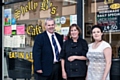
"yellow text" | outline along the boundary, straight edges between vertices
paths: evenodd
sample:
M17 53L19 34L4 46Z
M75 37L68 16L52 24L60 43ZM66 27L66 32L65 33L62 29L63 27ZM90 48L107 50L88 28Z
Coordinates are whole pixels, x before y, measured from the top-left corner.
M22 6L21 4L20 9L16 9L14 13L14 17L17 19L20 18L21 14L23 15L27 12L29 11L33 11L37 9L38 5L38 3L36 2L30 1L24 6Z
M36 11L37 8L39 3L37 2L35 2L31 0L29 1L28 2L25 6L21 5L20 8L21 9L16 9L14 12L14 17L17 19L19 19L22 13L22 15L23 15L28 12L31 11ZM56 12L57 9L54 5L53 7L53 3L48 0L43 0L42 4L41 2L40 10L43 10L44 11L49 9L50 7L51 11L50 13L52 14L56 14Z
M32 10L32 11L37 9L38 5L38 3L37 2L29 1L26 6L20 6L22 12L21 12L23 15L27 12Z
M26 29L26 31L28 35L32 35L32 36L40 34L42 31L42 26L37 25L33 26L34 25L28 25Z
M32 59L32 52L28 52L30 53L26 52L27 53L22 52L9 52L9 58L20 58L29 60Z
M53 6L51 9L51 14L53 15L57 13L57 7Z
M50 13L53 15L56 14L57 10L57 7L53 6L53 3L48 1L49 0L43 0L42 4L41 5L40 9L44 11L49 9L50 7L51 11Z
M104 4L109 4L114 3L114 0L104 0Z

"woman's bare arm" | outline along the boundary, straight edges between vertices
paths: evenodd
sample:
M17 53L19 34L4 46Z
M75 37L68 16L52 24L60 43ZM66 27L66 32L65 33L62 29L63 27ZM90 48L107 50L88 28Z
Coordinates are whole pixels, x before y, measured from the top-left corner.
M106 80L106 76L107 76L110 70L111 64L111 59L112 53L112 49L108 47L109 48L104 49L104 54L106 62L105 71L103 76L103 80Z

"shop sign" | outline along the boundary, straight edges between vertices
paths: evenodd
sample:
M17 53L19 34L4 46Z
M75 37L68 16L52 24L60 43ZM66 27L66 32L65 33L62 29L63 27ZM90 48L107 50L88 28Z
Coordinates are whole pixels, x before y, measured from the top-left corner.
M31 11L36 11L37 8L39 4L38 2L35 2L31 0L24 6L22 6L21 4L20 9L16 9L14 12L14 15L16 19L20 18L21 14L23 15L28 12ZM40 6L40 10L43 10L44 11L49 9L50 7L51 11L50 14L54 15L55 13L56 15L57 10L56 12L57 8L56 6L53 6L53 3L47 0L43 0L43 1Z
M52 5L54 4L48 0L43 0L42 5L41 3L41 8L40 9L44 11L49 9L50 7L51 9L50 15L51 14L53 15L56 14L57 10L56 12L57 8L57 7Z
M32 60L32 52L25 52L27 53L21 52L9 52L9 58L22 58L23 59Z
M98 25L102 26L104 30L104 32L109 32L107 31L111 30L111 32L115 32L120 31L120 26L119 21L120 23L119 19L120 21L120 11L118 10L113 10L113 11L106 13L102 13L98 12L97 15L97 21ZM118 12L113 12L116 11Z
M110 7L112 9L119 9L120 8L120 4L118 3L114 3L116 4L111 4Z
M27 26L26 31L28 35L30 35L34 36L39 34L42 33L42 26L38 25L38 24L34 26L34 25L31 24Z
M37 9L38 5L38 3L36 2L30 1L24 6L22 6L21 4L20 9L16 9L14 12L14 16L16 19L20 18L21 14L23 15L28 12L31 11L33 11Z
M120 21L120 3L116 3L117 0L106 0L108 1L109 4L101 5L99 5L97 10L99 10L97 13L97 24L103 27L104 32L109 32L109 31L113 32L117 32L120 31L120 23L119 25ZM102 8L104 7L107 9L103 10L100 8ZM105 0L103 0L105 1L107 1ZM109 2L110 1L112 2Z
M104 4L109 4L114 3L114 0L104 0Z

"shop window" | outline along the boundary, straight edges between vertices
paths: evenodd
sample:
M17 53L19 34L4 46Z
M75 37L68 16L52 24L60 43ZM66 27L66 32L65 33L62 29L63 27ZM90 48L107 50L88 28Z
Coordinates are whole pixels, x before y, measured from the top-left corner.
M120 35L119 37L120 33L120 32L114 32L116 33L112 33L111 36L111 43L113 51L113 57L117 58L116 57L118 58L120 55L119 50L118 50L120 46Z
M116 0L85 0L84 10L85 16L84 15L85 19L85 38L89 44L91 41L91 34L87 33L87 31L90 27L88 29L88 26L96 25L97 24L103 27L104 31L104 37L105 41L107 41L112 47L113 58L117 58L119 54L118 49L120 46L120 36L119 38L120 32L120 14L119 16L120 11L118 7L113 5L117 5L120 4L120 1ZM115 3L117 2L118 4Z
M31 9L29 11L27 10L28 6L28 2L29 0L28 1L24 0L24 1L24 2L20 2L15 3L6 5L4 7L5 9L9 9L11 10L10 13L12 18L15 16L15 12L14 12L16 8L18 11L20 10L21 12L23 11L27 12L23 15L20 14L20 17L17 19L16 17L16 22L14 22L14 18L13 20L14 24L4 25L4 33L5 31L4 38L4 43L5 41L4 48L5 51L6 50L6 54L5 52L7 59L8 58L21 58L27 60L31 62L33 61L32 58L32 49L34 41L35 36L39 34L45 30L44 23L44 19L45 21L46 16L41 18L41 16L40 18L41 12L46 13L43 15L46 15L47 11L45 12L46 11L41 11L39 10L41 4L40 3L42 2L38 2L40 5L37 7L39 7L37 11L36 9L36 13L35 15L31 15L35 12ZM73 15L72 16L76 15L75 12L75 10L77 9L73 9L75 7L72 7L72 11L71 12L71 13L66 12L64 14L66 15L63 15L63 13L59 13L59 12L55 15L53 17L57 18L58 16L61 21L61 24L58 23L56 26L57 26L56 32L58 29L58 33L62 27L62 29L64 34L66 35L69 29L70 24L71 22L70 18L71 14ZM68 1L64 1L63 0L63 5L71 5L75 3L68 2L70 1L70 0ZM6 23L10 21L10 18L9 20L7 16L4 20L6 20ZM20 5L24 6L24 8L22 11L21 9ZM60 9L58 8L57 7L58 11L62 12L61 9L62 8L61 6ZM11 1L15 1L15 0L5 0L7 2ZM73 21L73 22L77 22L76 17L75 18ZM33 5L29 5L29 8L33 7ZM49 15L52 17L48 11L48 13ZM40 0L34 0L37 1L42 1ZM17 14L19 15L19 13L20 12L16 13ZM65 35L65 40L67 39ZM20 0L16 0L17 1L20 1ZM48 0L51 1L53 0ZM61 0L58 1L60 1L62 2ZM10 49L8 50L5 49ZM23 0L21 0L21 1L23 1ZM72 0L74 1L76 0ZM73 14L72 12L74 12ZM7 68L6 70L8 70ZM33 69L32 70L33 72Z

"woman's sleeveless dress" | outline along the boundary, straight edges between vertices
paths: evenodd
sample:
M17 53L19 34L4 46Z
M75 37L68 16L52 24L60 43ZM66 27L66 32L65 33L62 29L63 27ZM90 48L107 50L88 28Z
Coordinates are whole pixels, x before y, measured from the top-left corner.
M87 76L87 80L102 80L102 79L105 69L106 62L103 51L105 48L110 47L111 49L111 47L107 42L103 41L102 41L99 46L95 49L92 48L93 43L89 44L89 49L87 54L87 58L89 59L88 71ZM109 75L108 73L106 80L110 80Z

